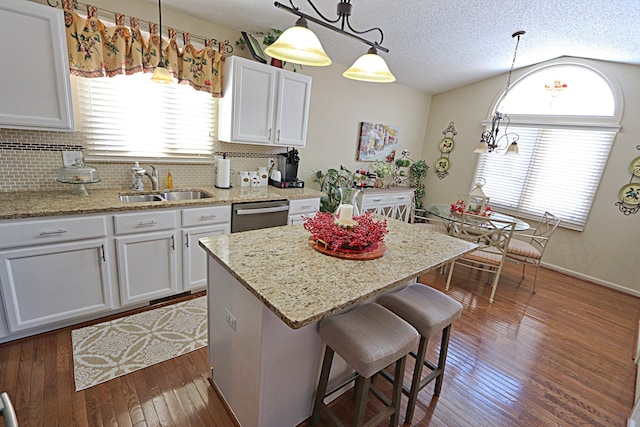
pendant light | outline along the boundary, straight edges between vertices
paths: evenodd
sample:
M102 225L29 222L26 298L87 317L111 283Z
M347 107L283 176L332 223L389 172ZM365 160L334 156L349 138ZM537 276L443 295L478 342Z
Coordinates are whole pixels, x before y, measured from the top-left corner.
M396 80L395 76L391 73L384 59L378 55L376 49L372 47L368 51L368 52L357 59L352 66L343 73L343 76L350 79L369 82L393 82Z
M324 16L318 9L311 0L306 0L319 18L304 13L290 0L291 8L276 1L274 5L299 17L295 26L288 29L271 45L265 49L265 53L274 58L304 65L317 66L326 66L331 64L331 60L325 52L315 34L309 30L307 23L309 21L341 34L357 40L370 46L369 52L357 59L351 67L343 73L344 77L356 80L371 82L392 82L396 80L389 70L385 61L377 54L378 50L385 52L390 51L382 45L384 35L380 28L374 27L363 31L359 31L353 28L349 21L352 11L351 0L339 0L337 7L337 18L331 19ZM361 36L373 31L379 33L380 37L379 41L372 41Z
M526 32L521 30L512 34L512 38L517 38L512 63L508 75L507 83L505 91L496 105L496 110L492 119L492 123L491 130L482 132L480 141L474 152L478 154L495 152L507 155L515 155L519 153L517 142L519 139L519 135L513 132L508 132L508 127L510 123L510 118L505 114L497 111L506 97L509 91L511 83L511 78L517 54L520 38ZM500 126L504 125L504 133L500 136Z
M160 47L160 53L159 62L156 67L152 75L151 80L152 82L165 84L169 83L173 83L173 79L167 69L163 59L163 48L162 44L163 40L162 35L162 17L161 0L158 0L159 18L159 25Z
M307 21L304 17L300 17L296 22L295 26L291 27L281 34L276 41L265 49L265 53L274 58L303 65L314 66L329 66L332 62L325 52L318 38L308 27Z

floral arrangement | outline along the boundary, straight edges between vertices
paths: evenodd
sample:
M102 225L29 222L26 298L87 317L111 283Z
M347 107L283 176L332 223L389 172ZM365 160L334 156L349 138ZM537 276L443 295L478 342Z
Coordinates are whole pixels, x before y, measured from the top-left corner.
M466 209L466 205L464 200L459 199L454 203L451 204L451 210L450 208L451 213L457 215L461 215L464 213L469 213L479 215L486 217L491 216L492 210L487 204L482 212L473 212Z
M377 160L375 160L371 168L373 172L377 175L378 178L383 178L386 176L390 175L393 171L394 168L392 163L388 162L384 162Z
M386 220L380 221L374 221L371 213L367 212L365 214L352 218L356 221L356 225L352 227L345 227L337 224L335 214L319 212L313 217L305 217L304 222L304 228L311 233L314 240L318 243L334 251L343 250L357 251L361 252L371 250L375 250L378 242L384 241L384 236L388 231Z

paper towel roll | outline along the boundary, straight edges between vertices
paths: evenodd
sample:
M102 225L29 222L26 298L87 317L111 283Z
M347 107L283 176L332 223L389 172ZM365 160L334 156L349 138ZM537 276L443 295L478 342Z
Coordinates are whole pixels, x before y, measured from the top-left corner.
M216 187L223 188L230 188L230 159L217 159L217 168Z

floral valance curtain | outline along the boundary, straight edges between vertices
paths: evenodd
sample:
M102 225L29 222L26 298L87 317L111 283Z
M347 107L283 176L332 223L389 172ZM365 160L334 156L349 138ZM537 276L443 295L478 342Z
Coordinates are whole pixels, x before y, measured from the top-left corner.
M97 7L87 5L87 18L82 18L73 11L73 0L63 0L70 70L70 74L85 77L100 77L143 72L153 72L160 60L160 38L158 24L150 23L149 28L150 37L146 41L142 36L137 18L130 17L130 28L125 27L125 15L115 13L115 26L108 27L97 18ZM183 33L183 48L179 49L176 39L177 30L168 28L169 41L162 40L163 58L168 70L179 83L191 85L194 89L211 93L213 97L222 97L222 77L225 59L224 44L220 42L219 51L213 50L213 40L205 40L205 47L199 50L192 45L189 33Z

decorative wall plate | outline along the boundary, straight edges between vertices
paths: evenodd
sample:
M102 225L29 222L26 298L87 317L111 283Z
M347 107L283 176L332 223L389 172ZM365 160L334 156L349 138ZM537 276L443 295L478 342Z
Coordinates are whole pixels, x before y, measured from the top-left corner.
M635 176L640 177L640 157L637 157L632 161L630 165L630 169L631 173Z
M440 141L439 146L439 150L443 153L448 153L453 150L454 145L454 141L453 139L449 137L445 137Z
M441 157L436 161L435 166L437 172L442 172L448 170L449 168L450 163L448 158L446 157Z
M619 193L619 199L624 203L630 205L640 205L640 183L631 183L622 187Z

